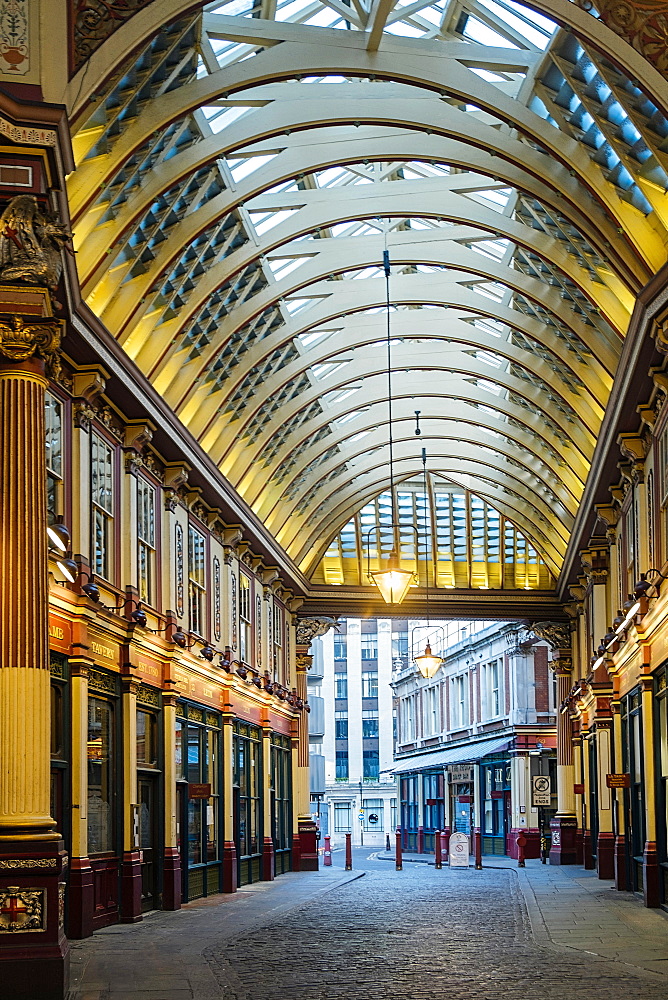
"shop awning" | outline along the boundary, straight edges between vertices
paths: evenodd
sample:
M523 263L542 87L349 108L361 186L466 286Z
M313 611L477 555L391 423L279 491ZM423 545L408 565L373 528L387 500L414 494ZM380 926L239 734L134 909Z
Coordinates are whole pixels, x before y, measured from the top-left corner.
M445 749L441 748L430 752L398 760L391 772L397 774L425 770L454 764L474 762L492 754L507 749L513 741L513 735L506 736L450 747Z

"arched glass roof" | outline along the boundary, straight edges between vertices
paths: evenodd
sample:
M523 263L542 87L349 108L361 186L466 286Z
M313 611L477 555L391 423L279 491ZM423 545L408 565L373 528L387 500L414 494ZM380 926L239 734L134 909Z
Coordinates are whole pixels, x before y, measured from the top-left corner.
M369 504L378 504L389 484L383 250L389 251L396 475L399 489L418 475L424 445L431 477L447 495L482 505L533 549L541 569L530 584L544 588L559 574L636 296L667 257L668 124L655 99L620 64L545 16L511 0L372 0L291 0L285 3L230 0L168 24L118 66L90 108L76 119L76 169L69 181L80 276L86 300L301 569L321 581L356 572L351 563L334 570L333 551ZM447 574L434 557L434 581L444 587ZM421 410L422 440L413 435L415 409Z

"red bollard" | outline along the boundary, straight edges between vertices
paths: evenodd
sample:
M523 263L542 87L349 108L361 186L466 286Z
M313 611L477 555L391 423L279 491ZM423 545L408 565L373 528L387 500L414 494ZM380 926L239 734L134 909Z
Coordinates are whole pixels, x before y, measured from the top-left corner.
M480 828L475 828L474 831L475 857L475 870L482 870L483 867L482 862L482 852L481 833Z
M346 838L345 870L348 871L352 870L352 851L351 834L347 832Z
M397 827L396 834L395 861L395 869L399 871L403 870L402 857L401 834L401 829Z
M323 866L331 866L332 864L331 843L331 839L329 835L324 836L324 843Z
M442 834L442 852L445 856L449 866L449 846L451 830L447 826L445 830Z
M441 832L436 830L435 835L435 869L442 869L442 851Z
M517 845L518 867L525 867L525 856L524 851L526 844L526 838L522 830L517 834Z

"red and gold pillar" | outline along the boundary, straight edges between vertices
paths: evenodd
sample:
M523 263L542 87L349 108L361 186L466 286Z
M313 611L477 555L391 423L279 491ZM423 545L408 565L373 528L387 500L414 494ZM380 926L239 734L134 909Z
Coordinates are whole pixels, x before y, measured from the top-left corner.
M576 845L577 821L575 812L574 771L573 751L570 720L568 712L561 712L560 708L569 695L572 684L572 661L570 649L559 649L552 662L556 674L557 688L557 814L551 822L551 845L549 860L551 865L576 864Z
M64 930L65 872L67 857L50 810L50 682L48 640L48 585L45 438L44 415L47 361L55 368L62 327L58 320L3 315L0 319L0 643L0 980L8 997L59 1000L67 994L69 967L68 945Z

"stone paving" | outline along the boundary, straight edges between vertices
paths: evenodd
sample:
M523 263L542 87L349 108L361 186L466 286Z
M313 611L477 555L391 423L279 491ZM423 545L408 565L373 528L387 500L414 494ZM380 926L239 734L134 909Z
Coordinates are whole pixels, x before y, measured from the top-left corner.
M218 897L192 904L173 914L155 913L138 926L108 928L86 941L72 944L76 979L70 1000L365 1000L581 1000L665 1000L668 995L668 915L647 910L630 894L618 893L583 870L552 868L531 862L520 872L506 859L486 859L484 871L435 869L430 864L406 864L403 872L395 872L393 864L356 851L355 865L367 871L342 872L342 857L335 856L335 867L316 873L283 876L274 883L247 887L234 896Z

